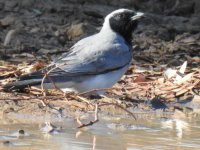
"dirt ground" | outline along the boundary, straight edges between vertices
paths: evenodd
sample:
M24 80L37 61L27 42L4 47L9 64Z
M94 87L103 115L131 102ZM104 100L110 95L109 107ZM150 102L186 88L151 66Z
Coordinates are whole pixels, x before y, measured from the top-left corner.
M67 99L62 96L62 94L48 93L46 97L34 90L32 93L8 93L0 92L0 107L3 114L7 114L15 112L39 115L46 113L47 109L52 114L61 114L66 111L68 115L71 112L87 112L95 109L95 104L99 104L99 107L103 112L112 113L130 114L129 111L134 114L150 114L151 111L159 110L159 117L165 117L162 112L172 112L176 109L180 110L188 115L188 113L199 113L200 61L200 2L197 0L167 0L163 1L155 0L104 0L100 2L95 0L83 0L79 1L73 0L60 0L56 1L50 0L12 0L8 1L0 0L0 86L7 82L12 78L36 70L43 67L56 57L67 51L73 44L82 38L95 33L99 31L103 22L103 18L110 12L118 8L134 8L149 15L150 16L141 21L137 29L133 34L133 42L134 52L132 65L124 77L115 86L113 90L108 90L107 98L95 99L74 96ZM187 67L183 78L175 83L175 77L166 80L166 72L167 68L178 70L185 61L187 61ZM102 104L108 104L101 107ZM125 110L119 107L122 106Z

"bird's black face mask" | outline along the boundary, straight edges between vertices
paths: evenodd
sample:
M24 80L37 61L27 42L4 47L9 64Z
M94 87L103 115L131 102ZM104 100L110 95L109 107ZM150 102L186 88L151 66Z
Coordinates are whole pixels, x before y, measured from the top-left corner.
M111 17L109 21L111 29L116 32L120 34L126 41L127 43L131 45L132 36L132 32L136 29L138 23L137 19L133 19L131 18L135 16L138 14L133 11L123 11L125 12L120 12L115 14Z

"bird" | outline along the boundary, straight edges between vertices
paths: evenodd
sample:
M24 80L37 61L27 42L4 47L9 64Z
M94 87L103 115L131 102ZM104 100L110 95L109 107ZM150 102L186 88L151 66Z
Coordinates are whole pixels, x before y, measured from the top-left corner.
M16 91L24 89L30 86L41 86L42 82L44 89L50 89L57 87L64 92L74 92L79 93L89 91L95 89L111 88L116 82L118 82L128 69L129 66L132 60L133 49L132 46L132 32L136 29L138 24L138 20L144 16L144 13L129 9L122 8L113 11L107 15L104 19L103 25L99 32L93 35L84 38L79 41L72 46L67 52L63 54L51 63L46 67L42 69L32 73L26 75L22 75L17 81L7 84L3 86L4 91ZM102 94L106 91L102 90L96 92L96 94ZM43 79L46 72L49 78ZM55 85L53 86L52 81Z

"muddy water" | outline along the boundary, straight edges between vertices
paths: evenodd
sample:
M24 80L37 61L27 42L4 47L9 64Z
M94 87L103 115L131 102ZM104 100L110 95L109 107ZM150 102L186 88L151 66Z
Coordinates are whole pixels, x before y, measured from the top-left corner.
M60 132L48 133L42 133L41 128L45 125L40 121L29 121L23 120L23 121L7 119L0 120L0 150L15 150L13 149L22 150L78 150L82 149L109 150L138 150L143 149L147 150L162 149L175 149L179 150L186 149L200 149L200 118L191 119L185 120L163 119L146 120L139 120L135 121L131 119L120 119L116 117L114 118L101 118L100 122L94 125L84 129L77 129L77 123L73 118L69 119L63 119L52 123L57 126L62 126L62 130ZM20 136L19 137L18 130L23 129L26 133ZM8 141L11 143L2 143Z

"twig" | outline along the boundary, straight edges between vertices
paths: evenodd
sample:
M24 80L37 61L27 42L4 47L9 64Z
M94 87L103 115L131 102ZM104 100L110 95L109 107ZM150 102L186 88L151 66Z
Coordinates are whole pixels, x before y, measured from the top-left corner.
M45 73L41 83L41 88L43 92L44 90L44 81L47 77L53 85L55 89L59 90L60 91L61 91L56 85L54 82L48 75L50 72L57 68L57 66L52 68L49 70L49 71Z
M41 102L43 107L46 107L47 105L45 101L43 100L45 99L41 99L40 102Z
M94 120L89 122L90 123L84 124L80 122L82 121L80 121L78 117L77 120L77 121L80 126L77 128L82 128L88 126L90 126L98 122L99 121L98 116L98 104L96 104L95 107L95 118L94 116L95 119Z
M77 98L87 103L87 104L92 106L93 108L94 106L95 105L90 102L85 98L77 95Z
M62 92L64 91L62 91L58 88L54 82L48 75L50 72L57 68L57 66L51 69L47 72L45 74L42 80L41 85L42 91L44 98L45 99L41 100L43 106L46 106L46 104L44 100L45 100L46 96L46 92L44 90L44 81L46 78L47 77L53 85L55 89L61 91Z

